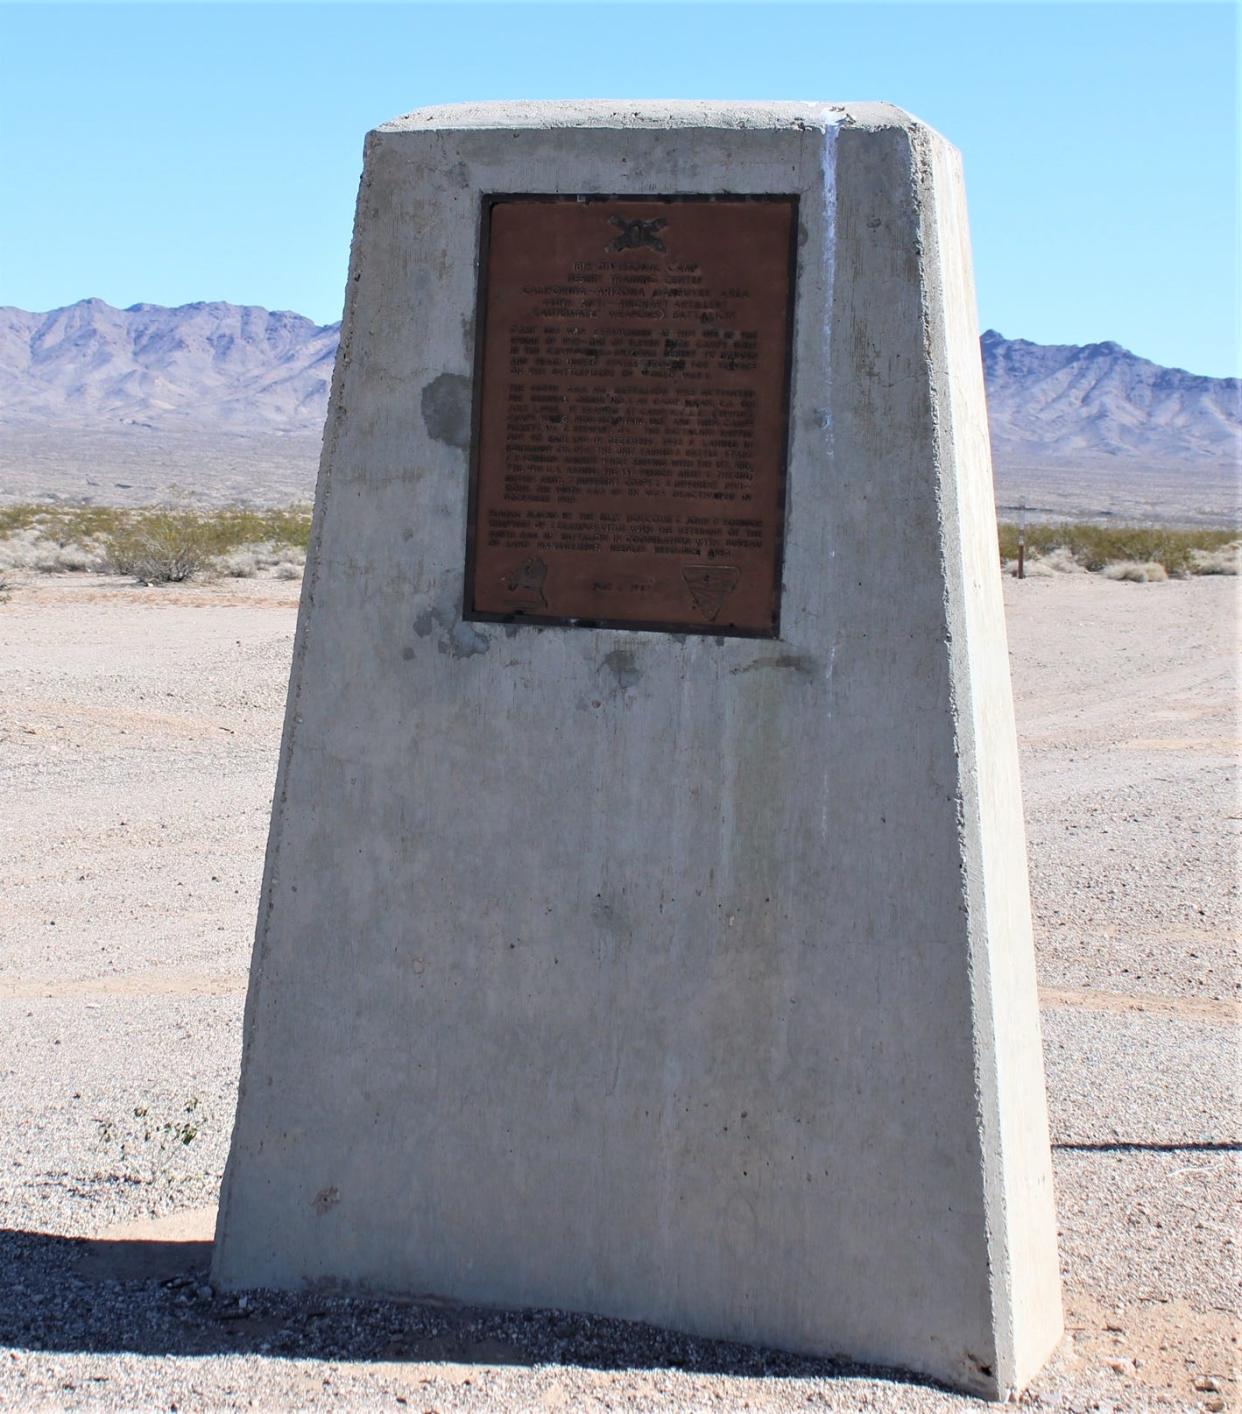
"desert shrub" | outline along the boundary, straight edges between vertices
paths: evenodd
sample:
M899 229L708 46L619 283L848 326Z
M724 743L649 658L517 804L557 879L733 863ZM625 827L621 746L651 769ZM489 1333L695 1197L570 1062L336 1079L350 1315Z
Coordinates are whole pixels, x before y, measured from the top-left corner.
M271 571L276 578L295 578L300 576L305 557L305 550L295 545L268 541L243 545L213 559L213 568L219 572L232 577L252 577L263 571Z
M0 541L0 569L21 569L34 568L34 561L37 555L40 536L37 530L25 528L9 531Z
M246 578L255 576L260 568L258 558L252 551L239 549L214 558L214 568L225 576L237 578Z
M97 533L106 547L108 566L119 573L130 574L149 582L179 582L209 569L243 578L286 562L295 564L304 557L310 534L311 512L302 506L274 511L228 508L213 510L170 509L100 512L94 508L79 508L71 513L62 512L66 528Z
M251 577L263 571L281 572L284 577L296 577L305 559L306 518L302 527L284 511L266 520L251 513L205 513L183 509L114 511L79 520L73 515L39 509L36 517L9 516L0 529L0 567L44 572L105 571L130 575L148 582L177 582L207 571L238 577ZM256 540L236 540L244 531L286 530L295 540L270 536Z
M1075 559L1071 551L1066 546L1060 546L1040 554L1027 554L1025 561L1025 577L1046 578L1061 574L1083 574L1087 571ZM1018 561L1014 559L1004 561L1003 568L1004 573L1016 576L1018 568Z
M74 542L57 544L37 567L47 572L97 572L106 566L106 555L102 546L96 543L85 544Z
M260 543L273 543L305 550L310 540L311 508L297 505L276 509L237 507L206 508L185 506L138 509L55 503L20 503L0 506L0 540L20 532L33 529L63 545L75 542L84 544L130 531L156 513L195 519L211 554L223 554L242 546Z
M1058 546L1040 555L1038 561L1047 568L1050 572L1058 574L1080 574L1086 572L1074 557L1072 552L1067 546Z
M1212 550L1196 549L1191 552L1191 572L1198 575L1242 575L1242 541L1236 541Z
M35 518L46 509L25 503L0 506L0 539L6 539L15 534L28 528L35 523Z
M264 544L294 547L304 552L309 542L311 515L309 508L295 506L279 510L255 510L247 508L220 508L203 517L205 529L211 540L214 553L225 553L234 549Z
M1037 557L1052 562L1053 552L1061 552L1062 564L1053 568L1068 568L1066 557L1084 570L1101 571L1106 565L1125 562L1160 564L1168 575L1181 576L1197 572L1195 554L1215 552L1238 540L1236 529L1149 527L1086 523L1039 523L1026 526L1026 551L1028 562ZM1011 523L1001 523L998 529L1002 562L1017 558L1018 527Z
M211 535L201 516L194 512L171 511L138 512L127 523L104 537L108 566L116 573L132 576L147 583L181 583L203 570L211 558Z
M36 526L13 531L0 541L0 569L25 569L43 573L58 573L88 571L98 571L104 567L105 558L102 546L93 542L81 543L74 540L65 541L48 535Z
M0 539L27 530L35 530L63 545L75 541L89 541L115 530L133 513L114 507L81 506L56 503L17 503L0 507Z
M1025 578L1051 578L1054 572L1045 560L1029 557L1025 560L1024 573ZM1007 575L1016 577L1018 573L1019 563L1017 559L1003 561L1002 572Z
M112 508L19 504L0 507L0 565L45 573L100 572L110 568L108 539L129 524L130 513Z
M1164 566L1156 561L1141 562L1137 561L1118 561L1104 566L1102 572L1103 576L1112 580L1145 583L1164 582L1169 577Z

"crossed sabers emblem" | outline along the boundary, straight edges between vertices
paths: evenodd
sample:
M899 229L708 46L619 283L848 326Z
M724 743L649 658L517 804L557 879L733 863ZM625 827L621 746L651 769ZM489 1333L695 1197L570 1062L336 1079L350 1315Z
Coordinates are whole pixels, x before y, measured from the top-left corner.
M615 252L631 249L649 248L662 252L666 251L666 245L658 233L669 224L665 218L645 219L629 219L619 216L614 216L609 219L611 224L620 229L621 233L610 243L608 250Z

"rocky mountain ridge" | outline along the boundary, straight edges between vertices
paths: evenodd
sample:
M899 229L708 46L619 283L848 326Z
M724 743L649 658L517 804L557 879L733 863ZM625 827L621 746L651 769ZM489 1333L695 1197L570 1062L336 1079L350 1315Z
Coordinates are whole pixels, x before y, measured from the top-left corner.
M295 313L216 301L169 307L141 303L122 310L90 298L43 314L0 307L0 495L64 494L77 466L93 463L104 479L89 478L87 495L184 483L188 477L207 499L248 494L261 500L288 493L309 495L340 327L320 324ZM1110 342L1078 346L1041 345L988 330L981 339L999 497L1057 509L1082 502L1081 513L1162 515L1175 502L1191 516L1230 517L1238 511L1237 469L1242 442L1242 381L1207 377L1151 363ZM264 484L265 468L280 467L279 486ZM247 487L247 457L254 453L255 485Z
M339 324L320 326L296 313L207 301L173 308L146 303L119 310L96 298L45 313L33 313L10 307L0 308L0 420L21 422L51 418L71 424L134 424L157 428L201 427L216 424L231 430L305 431L322 424L339 334Z
M988 330L981 340L993 441L998 448L1044 458L1066 458L1084 454L1178 461L1189 459L1220 460L1238 456L1242 433L1242 380L1204 377L1141 359L1113 341L1080 346L1041 345Z

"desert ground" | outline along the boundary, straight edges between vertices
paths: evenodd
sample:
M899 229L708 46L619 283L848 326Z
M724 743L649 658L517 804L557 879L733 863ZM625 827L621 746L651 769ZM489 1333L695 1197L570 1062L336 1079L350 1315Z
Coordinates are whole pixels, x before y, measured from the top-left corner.
M273 507L312 501L321 445L320 431L152 429L140 423L74 427L58 414L29 423L5 422L0 447L0 501L135 507L167 503L207 508L244 504ZM1100 520L1104 523L1234 527L1239 524L1242 503L1235 459L1186 458L1171 463L1164 457L1071 455L1033 460L1029 451L1000 440L994 445L995 497L1006 519L1015 520L1018 506L1024 502L1034 519Z
M0 1405L25 1408L735 1409L958 1410L983 1405L897 1374L692 1340L633 1325L550 1312L501 1312L322 1295L216 1295L206 1283L213 1212L232 1120L246 979L299 587L267 577L144 588L114 577L19 575L0 611L0 879L0 1070ZM1225 1409L1238 1393L1240 1144L1236 682L1237 579L1215 576L1140 585L1069 573L1005 583L1029 840L1067 1320L1067 1338L1025 1401L1047 1410Z

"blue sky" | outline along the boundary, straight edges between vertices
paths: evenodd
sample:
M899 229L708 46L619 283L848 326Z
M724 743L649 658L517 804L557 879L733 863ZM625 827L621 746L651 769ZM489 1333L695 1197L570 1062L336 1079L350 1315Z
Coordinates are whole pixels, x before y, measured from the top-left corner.
M982 326L1047 343L1115 339L1145 357L1210 375L1239 374L1237 19L1231 4L662 3L324 4L0 4L0 302L42 310L93 294L118 305L218 299L295 309L325 323L338 318L364 132L377 122L422 104L489 98L660 97L887 99L913 111L949 136L965 152Z

